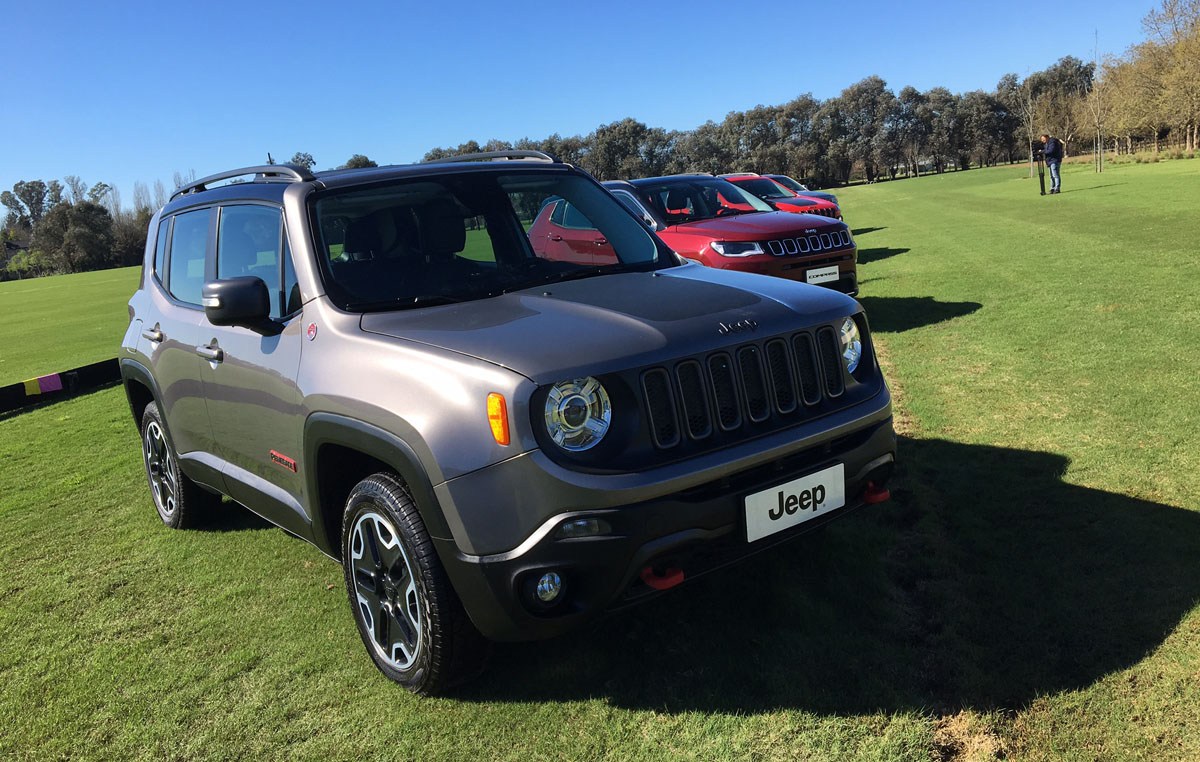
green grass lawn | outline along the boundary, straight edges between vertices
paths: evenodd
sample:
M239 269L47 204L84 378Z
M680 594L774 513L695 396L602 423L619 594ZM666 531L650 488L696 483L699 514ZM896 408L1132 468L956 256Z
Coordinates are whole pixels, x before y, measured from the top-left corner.
M499 645L490 672L451 699L416 700L380 676L366 657L350 617L339 568L306 545L230 506L209 531L171 532L161 527L148 496L132 423L118 388L0 420L0 685L0 758L530 759L1200 759L1200 499L1198 276L1193 243L1200 235L1200 161L1116 166L1102 175L1068 165L1062 195L1042 198L1020 168L999 168L845 189L838 192L860 247L863 296L898 398L901 467L892 502L860 512L787 546L574 635L541 644Z
M116 356L124 332L129 322L127 303L137 286L141 268L134 267L0 283L0 386L77 367Z

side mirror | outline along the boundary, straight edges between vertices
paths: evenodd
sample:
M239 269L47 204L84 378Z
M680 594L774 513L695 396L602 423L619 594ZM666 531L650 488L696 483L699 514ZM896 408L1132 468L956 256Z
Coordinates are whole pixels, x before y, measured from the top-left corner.
M208 321L215 326L241 326L254 329L260 328L269 321L270 309L270 299L266 285L261 278L253 276L244 276L205 282L202 291L202 301Z

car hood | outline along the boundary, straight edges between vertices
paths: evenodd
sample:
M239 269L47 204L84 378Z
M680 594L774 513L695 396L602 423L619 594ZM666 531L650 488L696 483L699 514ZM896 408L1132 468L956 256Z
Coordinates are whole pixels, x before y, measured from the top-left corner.
M704 236L714 240L751 241L799 235L809 230L840 226L841 222L821 216L811 216L800 219L794 213L775 211L744 214L683 223L669 227L661 232Z
M803 192L799 192L799 196L812 198L827 201L834 204L837 204L837 200L835 195L826 192L810 191L805 191Z
M780 207L786 207L800 211L807 210L814 210L820 208L822 204L814 199L798 197L792 197L788 198L773 199L769 202Z
M686 265L650 273L628 273L600 276L538 287L486 299L424 309L362 315L361 326L364 331L435 346L509 368L539 384L639 367L833 320L859 310L855 300L832 290L756 274L712 270L698 265ZM721 328L749 320L735 333Z

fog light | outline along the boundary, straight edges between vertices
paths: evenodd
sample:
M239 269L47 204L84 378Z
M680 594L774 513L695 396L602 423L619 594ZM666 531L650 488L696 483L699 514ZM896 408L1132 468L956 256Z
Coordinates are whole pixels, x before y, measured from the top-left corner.
M595 518L582 518L563 522L555 533L556 539L568 539L588 537L612 533L612 527L606 520Z
M558 573L554 572L547 572L539 578L536 588L536 594L538 599L542 602L548 604L552 603L559 598L562 588L562 580Z

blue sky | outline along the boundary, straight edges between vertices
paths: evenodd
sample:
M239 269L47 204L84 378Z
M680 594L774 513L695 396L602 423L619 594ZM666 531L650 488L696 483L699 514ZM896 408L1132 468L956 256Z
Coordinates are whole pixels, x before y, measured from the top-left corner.
M318 170L338 165L357 152L384 164L416 161L430 148L478 140L582 134L627 116L667 129L686 129L759 104L781 104L807 91L824 100L866 76L880 75L891 88L945 86L956 92L992 88L1007 71L1024 76L1070 54L1091 61L1098 31L1100 53L1120 53L1143 38L1139 21L1157 3L1068 0L1039 4L923 1L813 2L569 3L392 2L382 3L239 2L77 3L0 0L0 21L6 64L0 88L0 190L21 179L59 179L68 174L116 185L128 206L135 181L170 183L174 171L194 170L201 175L264 161L268 150L281 162L299 150L313 154Z

